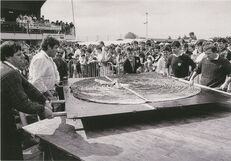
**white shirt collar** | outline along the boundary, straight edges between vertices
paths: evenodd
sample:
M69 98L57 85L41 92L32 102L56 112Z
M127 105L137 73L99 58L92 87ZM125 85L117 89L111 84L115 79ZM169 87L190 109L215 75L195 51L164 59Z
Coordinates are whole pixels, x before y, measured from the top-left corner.
M48 55L44 50L41 50L41 53L48 59L53 62L53 58L49 56Z
M44 55L45 55L46 58L47 56L48 60L50 58L44 50L39 51Z
M15 70L19 71L21 74L22 71L9 62L8 61L4 61L5 65L6 64Z

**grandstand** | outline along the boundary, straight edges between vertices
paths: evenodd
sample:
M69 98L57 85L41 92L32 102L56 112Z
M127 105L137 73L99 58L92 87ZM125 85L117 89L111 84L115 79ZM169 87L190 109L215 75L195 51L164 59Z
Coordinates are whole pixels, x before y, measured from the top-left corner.
M61 40L75 40L75 31L74 24L70 23L70 24L62 22L55 21L57 22L51 22L48 20L44 19L44 16L41 16L41 8L46 1L47 0L31 1L10 1L3 0L1 3L1 40L32 40L39 41L49 34Z

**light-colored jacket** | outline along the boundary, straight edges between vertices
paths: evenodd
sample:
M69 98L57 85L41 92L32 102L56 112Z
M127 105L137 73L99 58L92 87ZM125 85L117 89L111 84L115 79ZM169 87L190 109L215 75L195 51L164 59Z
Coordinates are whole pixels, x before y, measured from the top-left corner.
M52 58L47 55L45 51L41 50L40 52L33 57L29 67L29 81L41 92L45 92L49 90L54 90L55 88L55 84L57 84L58 83L60 78L59 75L56 64L54 62Z

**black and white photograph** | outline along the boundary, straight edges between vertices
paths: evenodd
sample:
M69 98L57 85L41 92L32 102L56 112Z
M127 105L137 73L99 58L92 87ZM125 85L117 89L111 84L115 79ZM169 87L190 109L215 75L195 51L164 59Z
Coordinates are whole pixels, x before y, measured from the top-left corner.
M49 161L204 161L231 161L231 0L0 0L1 4L0 52L1 58L1 89L1 128L1 147L0 160Z

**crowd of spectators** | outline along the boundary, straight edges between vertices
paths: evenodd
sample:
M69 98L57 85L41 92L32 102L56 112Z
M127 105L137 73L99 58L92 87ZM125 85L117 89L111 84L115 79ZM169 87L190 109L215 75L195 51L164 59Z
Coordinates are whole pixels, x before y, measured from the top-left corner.
M100 76L126 73L155 72L189 80L192 74L196 69L200 62L206 57L205 50L208 44L212 45L216 48L216 52L221 57L231 62L231 42L229 38L218 38L206 40L202 39L197 40L195 36L186 40L182 39L174 41L157 42L153 40L134 41L130 43L125 43L105 45L102 41L98 44L81 45L74 42L61 42L57 51L57 55L56 59L62 59L62 60L66 67L64 70L58 66L62 76L71 78L76 77L81 77ZM138 70L129 72L124 65L129 56L129 54L135 57L135 61L138 57L140 64ZM29 61L39 50L39 46L33 46L23 52L27 55ZM195 79L196 83L200 83L200 77ZM59 60L55 61L60 64ZM133 67L131 60L131 67Z
M25 14L25 15L20 14L16 19L16 25L14 29L11 30L21 30L25 32L29 32L32 33L36 32L40 32L40 33L45 31L47 33L56 33L61 34L74 35L75 26L74 25L72 22L68 23L69 22L58 21L58 20L54 22L53 20L52 23L49 19L45 19L45 17L43 16L39 17L39 18L32 14L30 15ZM5 24L8 25L9 25L5 19L6 18L1 18L1 24L7 23ZM2 27L3 31L5 29L3 25ZM11 22L10 24L12 25ZM9 27L8 28L9 30Z
M24 17L21 13L16 19L16 23L21 27L27 27L25 28L36 25L39 28L40 25L41 29L44 29L41 27L49 27L51 29L53 28L55 31L55 27L60 27L60 29L56 30L58 33L63 34L71 34L73 32L74 28L74 24L72 22L70 23L66 23L62 21L50 22L50 20L49 19L45 19L44 16L38 18L34 15L24 15Z

